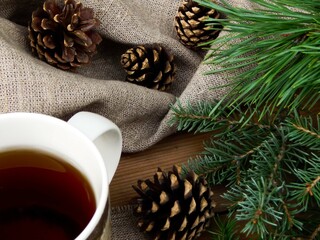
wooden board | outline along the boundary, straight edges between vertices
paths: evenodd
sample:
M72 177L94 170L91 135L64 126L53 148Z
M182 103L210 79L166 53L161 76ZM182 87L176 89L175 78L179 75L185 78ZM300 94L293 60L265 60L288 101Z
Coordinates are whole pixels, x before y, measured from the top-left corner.
M187 162L192 157L196 156L199 152L203 151L203 141L208 140L211 134L202 134L178 133L163 140L146 150L141 152L122 155L118 168L111 183L110 192L111 203L112 207L121 206L129 204L132 199L137 196L137 195L131 186L136 184L138 179L144 180L148 178L152 179L158 167L165 171L171 170L174 164L182 164ZM218 204L214 211L220 212L225 210L227 205L219 195L225 190L222 186L215 189L214 201ZM211 238L209 233L205 232L197 239L202 240L206 240Z
M136 184L137 180L140 179L152 178L158 167L159 167L163 170L167 170L171 169L173 164L178 164L185 163L192 157L203 150L203 141L209 138L213 133L202 134L184 133L180 132L171 136L170 136L144 151L136 153L122 155L119 166L111 183L110 190L110 194L112 206L121 206L129 203L132 197L136 196L134 190L132 189L132 185ZM320 114L320 101L311 111L311 112ZM219 188L215 190L219 193ZM217 196L217 201L221 201L220 200Z
M178 133L163 140L146 150L138 153L122 154L122 156L117 170L111 183L110 190L111 206L121 206L130 203L130 201L136 194L131 186L136 184L138 179L144 180L148 178L152 179L158 167L166 171L170 170L174 164L186 163L190 157L194 156L203 150L203 141L209 138L209 134L204 134Z

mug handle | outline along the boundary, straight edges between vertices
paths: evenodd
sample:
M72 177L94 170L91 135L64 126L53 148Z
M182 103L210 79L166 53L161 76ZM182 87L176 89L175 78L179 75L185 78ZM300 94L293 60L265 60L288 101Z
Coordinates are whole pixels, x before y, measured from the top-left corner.
M121 154L122 146L122 137L120 129L113 122L106 118L98 114L84 111L77 113L71 117L68 121L68 123L86 135L95 145L99 151L104 161L107 171L109 182L111 182L116 170L119 163Z

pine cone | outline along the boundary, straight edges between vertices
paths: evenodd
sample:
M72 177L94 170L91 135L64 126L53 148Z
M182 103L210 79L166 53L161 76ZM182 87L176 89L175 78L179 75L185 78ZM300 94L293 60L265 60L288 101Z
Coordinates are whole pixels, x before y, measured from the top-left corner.
M126 80L128 81L145 87L162 91L168 90L170 86L174 80L175 74L175 70L174 57L166 52L163 47L157 45L155 46L139 46L128 49L121 57L121 64L127 73Z
M99 25L99 21L93 17L94 13L92 9L83 7L81 3L74 0L65 0L63 7L59 5L56 0L46 0L43 4L42 8L40 7L32 13L32 19L28 26L30 43L32 50L40 59L45 61L50 64L65 70L83 65L89 63L90 59L96 52L96 47L102 40L101 36L94 29Z
M191 170L184 179L181 175L181 168L174 166L172 171L166 173L159 169L154 176L154 183L148 179L144 181L139 180L137 186L133 186L134 190L141 196L137 200L137 206L133 211L138 217L138 226L141 231L148 233L156 240L182 240L186 239L191 240L199 236L204 229L209 225L210 218L214 215L213 210L215 203L212 198L213 194L212 190L208 186L204 178L198 176Z
M223 26L219 23L208 26L204 20L210 17L211 18L219 19L221 16L219 12L214 9L210 9L200 5L192 0L183 0L181 4L175 17L175 28L179 39L182 44L189 48L197 49L199 44L204 43L217 38Z

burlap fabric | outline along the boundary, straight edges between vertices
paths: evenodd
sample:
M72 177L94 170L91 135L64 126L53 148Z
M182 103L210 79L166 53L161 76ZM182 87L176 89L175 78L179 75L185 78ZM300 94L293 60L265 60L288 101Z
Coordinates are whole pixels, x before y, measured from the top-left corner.
M82 0L83 5L94 9L96 16L101 22L99 31L103 38L103 43L98 47L99 52L93 59L92 63L73 72L68 72L57 69L34 57L31 52L27 38L27 23L30 19L32 11L41 4L41 0L0 0L0 112L24 111L45 113L66 120L75 113L82 110L92 111L105 116L113 121L121 128L124 141L123 152L131 152L143 150L176 131L176 126L168 126L168 120L173 116L169 106L174 103L178 97L182 103L195 103L201 100L220 98L226 90L210 90L211 87L218 86L228 82L229 77L223 73L218 75L203 75L212 67L201 63L206 52L195 52L186 48L180 44L177 38L173 22L180 0ZM125 73L120 64L120 57L128 48L141 44L152 44L159 43L174 55L177 68L176 79L169 92L161 92L134 85L124 81ZM143 239L143 235L138 232L134 225L134 220L131 215L130 206L112 210L113 240L134 239ZM229 3L251 9L251 4L244 0L230 0Z
M223 75L211 76L203 76L209 67L201 64L205 52L195 52L186 48L178 42L173 22L180 0L174 0L82 0L83 5L94 9L96 17L102 22L99 30L104 40L98 48L99 52L93 59L92 63L73 72L67 72L53 67L44 62L39 60L32 55L27 36L27 23L30 19L32 11L41 4L41 0L0 0L0 112L24 111L46 113L66 120L77 111L86 110L101 114L109 118L117 124L122 130L124 142L123 152L133 152L145 149L176 130L175 126L169 127L168 122L172 115L169 105L175 103L177 96L183 102L190 101L191 103L208 98L218 98L225 92L221 90L211 91L210 87L223 84L228 81L228 77ZM124 81L125 73L120 64L120 57L128 48L141 44L152 44L159 43L174 55L177 68L176 79L169 92L161 92L134 85ZM237 4L242 0L232 0Z
M111 224L112 230L112 240L139 240L148 239L148 236L147 236L140 232L136 226L136 220L132 213L133 211L132 206L125 206L121 207L117 207L112 209L111 216L112 220Z

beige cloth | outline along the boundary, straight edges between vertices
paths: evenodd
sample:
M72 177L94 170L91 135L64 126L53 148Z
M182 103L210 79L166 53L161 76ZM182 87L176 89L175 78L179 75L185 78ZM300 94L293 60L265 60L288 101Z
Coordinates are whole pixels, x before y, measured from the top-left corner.
M104 115L116 123L122 130L124 145L123 152L129 152L140 151L154 144L165 137L175 132L176 128L168 126L168 120L173 116L169 106L174 103L178 97L183 104L189 101L192 105L200 100L219 99L226 92L222 90L210 90L211 87L222 85L228 82L229 77L225 74L213 75L203 75L212 67L201 63L206 52L195 52L186 48L178 41L173 22L180 0L82 0L83 5L94 9L96 16L101 22L99 31L103 38L98 54L94 57L92 63L79 69L75 72L67 72L53 67L33 56L27 38L27 23L30 19L32 11L41 4L41 0L0 0L0 112L24 111L46 113L66 120L78 111L85 110L94 112ZM128 48L141 44L152 44L159 43L174 55L177 68L177 75L170 91L166 93L141 87L124 81L126 75L120 64L120 57ZM112 210L112 239L116 240L131 239L135 240L144 239L144 235L137 230L130 206ZM229 0L230 3L247 8L252 6L245 0Z
M214 76L204 76L205 72L209 70L209 66L201 64L205 53L196 52L188 49L178 42L174 26L174 17L178 8L180 0L82 0L83 5L94 9L95 15L101 22L99 29L104 41L98 47L99 53L93 57L92 63L72 72L64 71L53 67L32 55L27 36L27 23L30 19L32 11L41 4L41 0L0 0L0 112L24 111L46 113L66 120L75 113L82 110L92 111L104 115L116 123L122 130L124 142L123 152L141 151L176 131L176 126L170 127L167 121L173 116L169 105L175 103L177 96L184 103L188 101L192 103L211 98L220 98L224 90L212 90L208 88L227 83L228 77L222 74ZM176 79L169 92L162 92L135 85L124 81L125 73L120 64L120 57L128 48L141 44L151 44L158 43L174 55L177 68ZM240 4L244 0L232 0L236 4Z
M137 221L133 214L133 207L129 205L126 206L113 208L111 214L111 219L112 219L111 223L112 237L111 235L112 240L146 240L150 239L147 235L139 231L139 230L136 223Z

